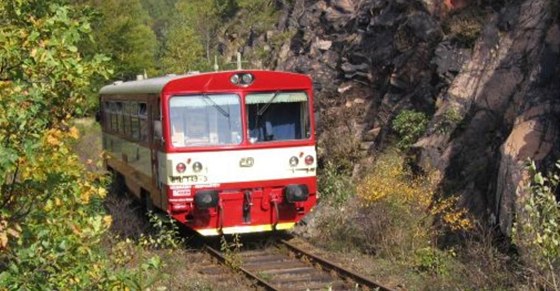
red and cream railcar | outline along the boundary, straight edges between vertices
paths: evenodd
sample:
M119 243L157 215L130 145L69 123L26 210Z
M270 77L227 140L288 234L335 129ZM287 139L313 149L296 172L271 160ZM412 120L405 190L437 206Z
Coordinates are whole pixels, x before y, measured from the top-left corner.
M116 181L150 207L156 207L166 211L178 221L204 235L211 235L282 230L290 228L312 209L316 202L316 159L314 129L312 82L308 76L293 73L265 71L231 71L166 77L112 84L102 88L100 92L103 145L107 155L106 166L116 174Z

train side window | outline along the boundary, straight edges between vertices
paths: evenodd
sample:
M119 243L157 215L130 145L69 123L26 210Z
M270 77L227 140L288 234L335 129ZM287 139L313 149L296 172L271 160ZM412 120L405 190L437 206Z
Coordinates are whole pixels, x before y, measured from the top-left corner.
M140 117L147 118L147 104L145 103L139 103L138 106L138 114Z
M140 131L139 112L139 108L138 103L131 103L130 112L131 126L131 130L130 134L131 138L135 141L139 141L140 139Z
M105 131L109 131L110 129L110 109L109 102L103 102L102 105L102 126Z
M148 110L147 103L130 101L128 102L107 101L102 103L102 111L104 115L104 127L107 132L111 132L134 141L148 142L149 131L148 122Z
M118 130L118 121L117 106L115 102L110 102L110 131L114 133L116 133Z
M123 133L124 135L124 127L123 108L123 103L121 102L117 102L116 105L116 112L115 112L117 123L117 128L116 132L117 132L122 135Z
M131 137L131 117L132 105L130 102L126 102L124 103L123 104L123 130L122 134L123 133L125 137Z

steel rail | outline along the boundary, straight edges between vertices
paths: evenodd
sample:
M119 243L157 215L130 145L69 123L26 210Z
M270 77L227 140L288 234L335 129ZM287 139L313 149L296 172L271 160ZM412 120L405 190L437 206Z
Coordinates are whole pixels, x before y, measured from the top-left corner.
M267 290L274 291L280 291L280 289L278 289L259 277L255 274L248 270L240 266L239 265L238 269L251 279L256 281L258 285L262 286L263 287ZM211 255L217 259L223 264L226 264L227 260L220 252L211 247L207 245L206 244L205 249L205 250Z
M344 268L334 263L310 253L305 251L298 247L285 240L280 240L280 243L284 245L291 251L299 255L300 256L304 256L308 259L320 265L324 268L326 268L339 274L340 276L348 278L357 283L371 289L375 289L387 291L393 291L393 290L376 282L371 279Z

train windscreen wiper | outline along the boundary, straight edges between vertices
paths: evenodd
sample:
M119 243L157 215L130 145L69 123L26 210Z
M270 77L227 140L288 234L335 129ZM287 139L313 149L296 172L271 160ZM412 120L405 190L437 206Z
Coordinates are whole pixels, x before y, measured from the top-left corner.
M265 106L260 109L257 113L258 116L262 116L264 113L269 107L278 95L279 95L280 91L276 91L274 94L265 105Z
M224 116L228 118L230 117L230 114L206 94L203 94L204 100L208 101L210 104Z

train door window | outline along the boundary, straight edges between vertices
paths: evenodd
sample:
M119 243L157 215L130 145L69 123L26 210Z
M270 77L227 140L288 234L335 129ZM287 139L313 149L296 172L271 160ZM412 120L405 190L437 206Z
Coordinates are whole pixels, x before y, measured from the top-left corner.
M148 115L147 114L148 112L146 103L139 103L138 106L139 129L139 137L140 141L145 142L149 141L148 140L148 124L147 119Z
M270 93L264 93L248 94L246 97L248 127L250 142L257 142L308 139L310 136L309 108L307 95L303 92L272 92Z
M152 105L147 109L152 111L148 114L149 120L148 128L152 129L151 135L148 139L152 142L157 142L158 146L163 144L162 135L163 134L162 129L162 118L161 114L163 105L161 102L160 98L153 98L155 99L153 103L149 103Z
M103 114L102 121L102 126L105 131L110 131L110 123L111 119L110 107L110 103L108 102L103 102L102 113Z
M170 100L170 124L172 144L176 147L191 146L238 144L242 141L242 135L240 101L238 95L232 94L221 94L218 95L173 96Z

